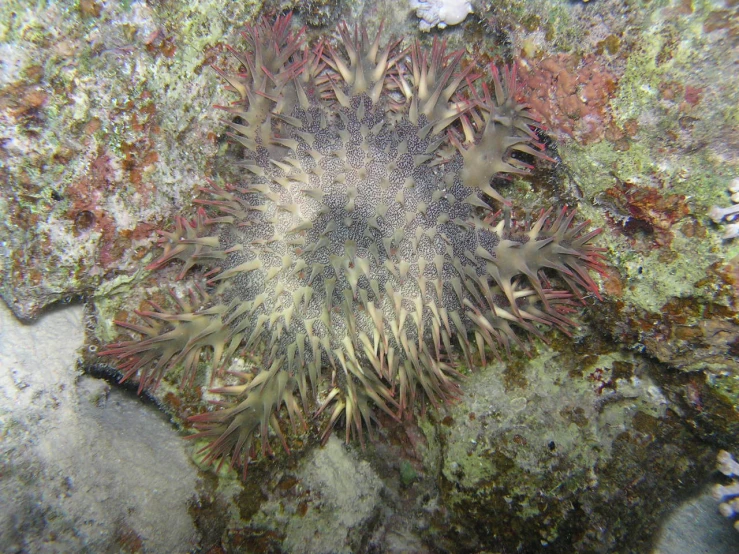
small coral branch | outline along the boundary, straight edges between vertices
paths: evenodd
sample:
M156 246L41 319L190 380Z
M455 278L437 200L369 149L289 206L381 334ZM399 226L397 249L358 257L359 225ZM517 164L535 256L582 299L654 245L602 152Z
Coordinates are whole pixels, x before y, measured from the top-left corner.
M731 194L731 199L734 204L725 208L713 206L709 213L709 217L717 224L725 222L732 222L725 225L723 239L731 239L739 236L739 222L733 223L739 216L739 178L732 180L728 189Z
M717 467L720 472L726 476L734 479L729 485L715 485L712 490L714 498L720 502L719 507L719 511L725 518L734 519L734 528L739 531L739 513L739 463L727 451L721 450L718 455L717 460Z

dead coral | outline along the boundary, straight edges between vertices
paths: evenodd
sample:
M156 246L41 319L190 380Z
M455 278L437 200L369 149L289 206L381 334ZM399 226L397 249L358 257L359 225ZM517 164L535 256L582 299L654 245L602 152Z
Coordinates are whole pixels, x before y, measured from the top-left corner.
M720 512L725 518L734 519L739 515L739 463L726 451L723 450L719 452L717 459L717 468L723 474L734 479L731 484L725 485L716 484L713 488L713 497L720 502L719 507ZM734 522L734 528L739 531L739 519Z
M717 206L713 206L709 212L709 216L715 224L728 223L724 228L724 232L723 239L729 239L736 238L739 234L739 222L733 223L739 216L739 177L730 183L728 189L731 194L731 199L734 204L725 208L721 208Z

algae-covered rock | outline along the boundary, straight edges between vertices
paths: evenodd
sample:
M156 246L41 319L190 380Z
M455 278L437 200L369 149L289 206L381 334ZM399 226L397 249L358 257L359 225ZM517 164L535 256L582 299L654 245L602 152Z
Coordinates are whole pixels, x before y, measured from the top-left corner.
M710 467L710 449L684 429L650 364L633 355L566 350L559 352L544 347L527 363L496 364L470 377L462 401L452 409L442 432L443 456L443 501L451 508L458 538L469 550L482 547L490 551L611 552L626 547L642 552L651 538L650 526L654 525L675 495L674 482L693 483Z
M130 271L145 262L155 225L175 213L201 184L217 154L220 123L211 106L219 100L217 85L208 67L225 34L235 31L231 22L249 18L257 6L251 3L181 2L167 6L142 2L35 2L5 2L0 17L2 60L0 86L0 294L19 318L32 319L48 304L92 294L99 285L120 272Z
M392 35L430 47L435 37L447 40L449 49L462 48L478 67L517 63L519 97L541 116L546 154L556 162L539 162L531 176L493 184L519 208L512 216L523 219L555 205L569 204L603 230L596 243L604 249L609 272L598 283L603 301L586 297L587 315L575 305L569 316L582 325L573 338L552 330L526 344L532 359L515 344L497 363L451 361L464 375L458 400L437 409L425 404L399 423L379 413L380 431L366 449L331 438L322 450L312 418L307 432L287 437L290 455L280 450L253 465L243 481L225 466L218 472L203 469L191 510L200 534L198 548L261 552L333 551L376 552L644 552L661 515L710 472L718 448L739 452L738 239L724 240L724 225L709 218L711 207L728 205L727 187L739 174L737 6L705 1L645 1L481 0L463 24L420 36L411 8L393 1L143 2L30 2L7 0L0 15L0 292L17 317L30 320L51 303L84 300L88 335L82 366L120 377L94 350L117 339L114 322L147 307L143 299L165 302L178 267L153 275L145 269L157 256L154 228L168 228L174 215L193 216L192 200L207 176L231 180L240 173L229 161L224 112L211 106L230 102L210 64L237 69L224 44L238 44L243 24L295 10L294 27L307 22L306 39L313 44L322 36L339 49L335 27L342 19L376 30L384 18L383 42ZM205 378L189 393L179 389L176 370L153 395L179 428L210 396ZM246 373L250 362L242 360L229 368ZM192 282L177 282L175 289L184 296ZM103 397L93 393L90 406Z

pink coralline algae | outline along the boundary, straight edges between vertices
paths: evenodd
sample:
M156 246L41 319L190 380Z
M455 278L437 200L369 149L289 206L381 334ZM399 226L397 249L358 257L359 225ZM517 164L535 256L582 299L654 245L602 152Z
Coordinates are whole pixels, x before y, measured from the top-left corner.
M564 53L538 61L522 64L520 72L529 106L542 116L549 127L567 135L584 144L594 143L603 139L612 122L612 117L608 108L611 95L615 89L616 79L601 63L596 55L589 55L580 59Z
M223 400L188 421L199 431L192 436L209 439L206 459L246 467L251 459L271 451L270 434L278 436L287 450L282 420L288 417L294 428L307 426L307 414L325 415L324 439L342 422L347 440L371 430L377 409L398 420L412 416L416 404L441 405L457 396L460 375L455 368L460 353L470 367L516 344L525 349L525 335L541 336L540 326L555 326L566 332L575 324L567 317L577 300L599 291L589 272L604 270L602 251L591 243L600 230L588 230L588 222L575 223L575 210L550 209L531 222L515 222L490 206L509 203L490 185L496 174L528 175L533 161L546 158L535 134L537 120L527 106L516 102L516 70L489 68L490 82L475 73L475 64L463 64L463 52L447 53L443 42L435 40L429 52L416 43L406 49L341 25L339 47L324 41L307 48L300 32L292 33L289 16L245 28L246 52L230 51L241 67L240 74L217 70L237 99L226 109L231 138L242 148L243 181L237 184L209 182L196 202L200 207L192 220L178 218L170 230L160 232L162 252L150 269L174 263L201 284L186 298L172 294L171 307L151 303L151 309L137 311L140 322L118 322L137 336L106 347L102 355L115 358L124 380L137 378L141 389L156 387L162 379L177 374L183 387L215 381ZM229 371L237 357L255 362L249 373Z

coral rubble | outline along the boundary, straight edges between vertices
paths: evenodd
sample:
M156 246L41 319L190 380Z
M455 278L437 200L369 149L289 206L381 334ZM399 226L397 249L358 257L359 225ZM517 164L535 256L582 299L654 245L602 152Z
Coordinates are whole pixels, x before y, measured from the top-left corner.
M162 255L149 267L155 270L175 260L182 264L180 278L192 273L200 284L186 299L173 293L172 308L151 302L152 309L136 311L143 323L119 322L144 337L107 346L102 354L116 358L125 379L137 377L141 388L155 387L167 373L182 364L181 385L194 384L203 354L209 353L209 381L222 381L233 360L246 352L259 368L252 373L232 373L231 384L215 389L225 397L216 409L190 418L202 437L209 439L208 462L227 458L245 468L258 453L270 453L269 430L286 442L278 416L287 415L295 428L313 408L328 415L324 441L339 419L344 421L347 441L355 433L361 442L378 408L397 420L411 415L417 402L438 405L454 397L458 389L455 365L457 347L469 366L525 340L527 334L541 335L538 325L556 326L566 332L575 324L567 317L576 300L599 291L589 272L603 270L601 250L590 243L600 230L588 230L567 207L545 211L534 221L514 221L507 206L502 216L491 207L493 202L509 204L490 184L497 174L529 174L528 160L546 159L535 133L537 118L516 99L516 67L500 72L490 65L491 84L476 74L474 64L462 64L462 52L447 53L438 39L427 52L418 43L402 51L397 41L385 45L361 32L340 26L340 48L323 41L309 49L285 16L245 28L246 52L230 51L242 69L238 74L217 70L237 99L225 108L232 139L243 147L243 182L234 185L210 182L195 203L201 206L193 220L178 218L173 229L161 232Z
M723 516L734 520L739 514L739 480L739 463L727 451L721 450L717 458L719 471L723 474L734 479L732 483L728 485L715 485L713 488L713 497L720 502L719 511ZM734 526L739 532L739 520L734 521Z
M717 206L713 206L709 213L710 218L717 224L724 222L731 222L726 225L723 238L726 239L736 238L739 234L739 222L735 222L739 214L739 178L732 180L728 190L731 194L731 199L734 204L725 208L721 208Z
M420 18L419 29L426 32L430 31L435 26L441 29L445 28L449 25L455 25L460 23L470 14L474 12L471 3L466 0L411 0L411 8L416 11L416 15Z

